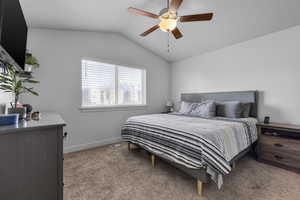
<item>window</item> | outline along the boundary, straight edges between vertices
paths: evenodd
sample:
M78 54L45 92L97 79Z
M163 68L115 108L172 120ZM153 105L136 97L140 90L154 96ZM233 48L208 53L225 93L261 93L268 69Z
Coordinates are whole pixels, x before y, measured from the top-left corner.
M111 64L103 63L87 60L82 60L82 107L112 106L133 105L142 105L146 104L146 94L145 90L146 80L146 74L145 70L141 69L119 66Z

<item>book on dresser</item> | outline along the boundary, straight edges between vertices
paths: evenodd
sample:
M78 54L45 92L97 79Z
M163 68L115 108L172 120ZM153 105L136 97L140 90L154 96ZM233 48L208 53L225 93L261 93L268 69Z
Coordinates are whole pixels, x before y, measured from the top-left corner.
M266 124L262 123L257 124L258 131L258 135L257 156L259 161L279 167L289 170L296 171L294 172L300 173L300 126L294 125L275 123Z

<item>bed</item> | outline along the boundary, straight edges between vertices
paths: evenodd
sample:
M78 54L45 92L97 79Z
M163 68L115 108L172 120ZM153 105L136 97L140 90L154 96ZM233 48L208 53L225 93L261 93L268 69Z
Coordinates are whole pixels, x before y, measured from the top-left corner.
M257 138L256 126L257 120L257 113L258 91L242 91L240 92L199 93L181 95L181 101L190 102L203 102L208 100L212 100L217 102L234 101L251 104L250 114L248 118L234 119L221 117L207 118L198 117L176 113L135 116L128 119L122 130L122 136L124 140L128 142L129 151L133 144L149 152L151 157L153 167L155 163L155 157L162 159L191 176L197 180L197 190L199 195L203 195L203 185L211 180L215 181L220 189L222 185L224 176L229 174L235 165L236 161L252 150Z

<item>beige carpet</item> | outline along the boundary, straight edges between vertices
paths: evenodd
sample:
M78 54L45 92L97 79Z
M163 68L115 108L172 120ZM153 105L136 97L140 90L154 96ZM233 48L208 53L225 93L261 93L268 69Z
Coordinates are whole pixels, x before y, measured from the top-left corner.
M225 177L225 183L222 189L218 190L213 182L204 186L204 197L199 197L196 193L196 184L194 180L162 161L158 161L157 167L152 169L148 155L142 151L136 150L128 153L126 143L119 146L112 145L76 153L72 153L65 156L64 175L65 188L64 189L64 199L69 200L172 200L251 200L300 200L300 175L295 173L271 166L259 163L248 156L237 163L237 167L229 176Z

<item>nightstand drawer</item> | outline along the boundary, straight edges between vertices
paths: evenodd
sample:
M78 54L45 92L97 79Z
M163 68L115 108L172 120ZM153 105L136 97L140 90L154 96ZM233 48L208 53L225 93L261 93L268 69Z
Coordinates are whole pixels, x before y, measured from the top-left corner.
M269 150L280 151L284 151L286 152L298 154L300 157L300 140L296 140L292 139L282 138L278 137L261 135L259 139L259 146L260 144L261 148L264 148L265 145Z
M284 166L289 167L296 169L300 171L300 160L299 156L295 155L291 155L290 153L284 152L277 152L269 151L265 149L262 149L261 151L260 158L258 159L262 160L272 162L272 163Z
M266 128L262 128L261 131L261 135L268 136L278 137L283 138L293 139L300 140L300 136L299 132L292 131L290 130L276 129Z
M268 124L259 123L257 124L258 132L258 144L256 149L257 155L258 160L263 162L294 171L300 173L300 126L294 125L276 123L272 123Z

